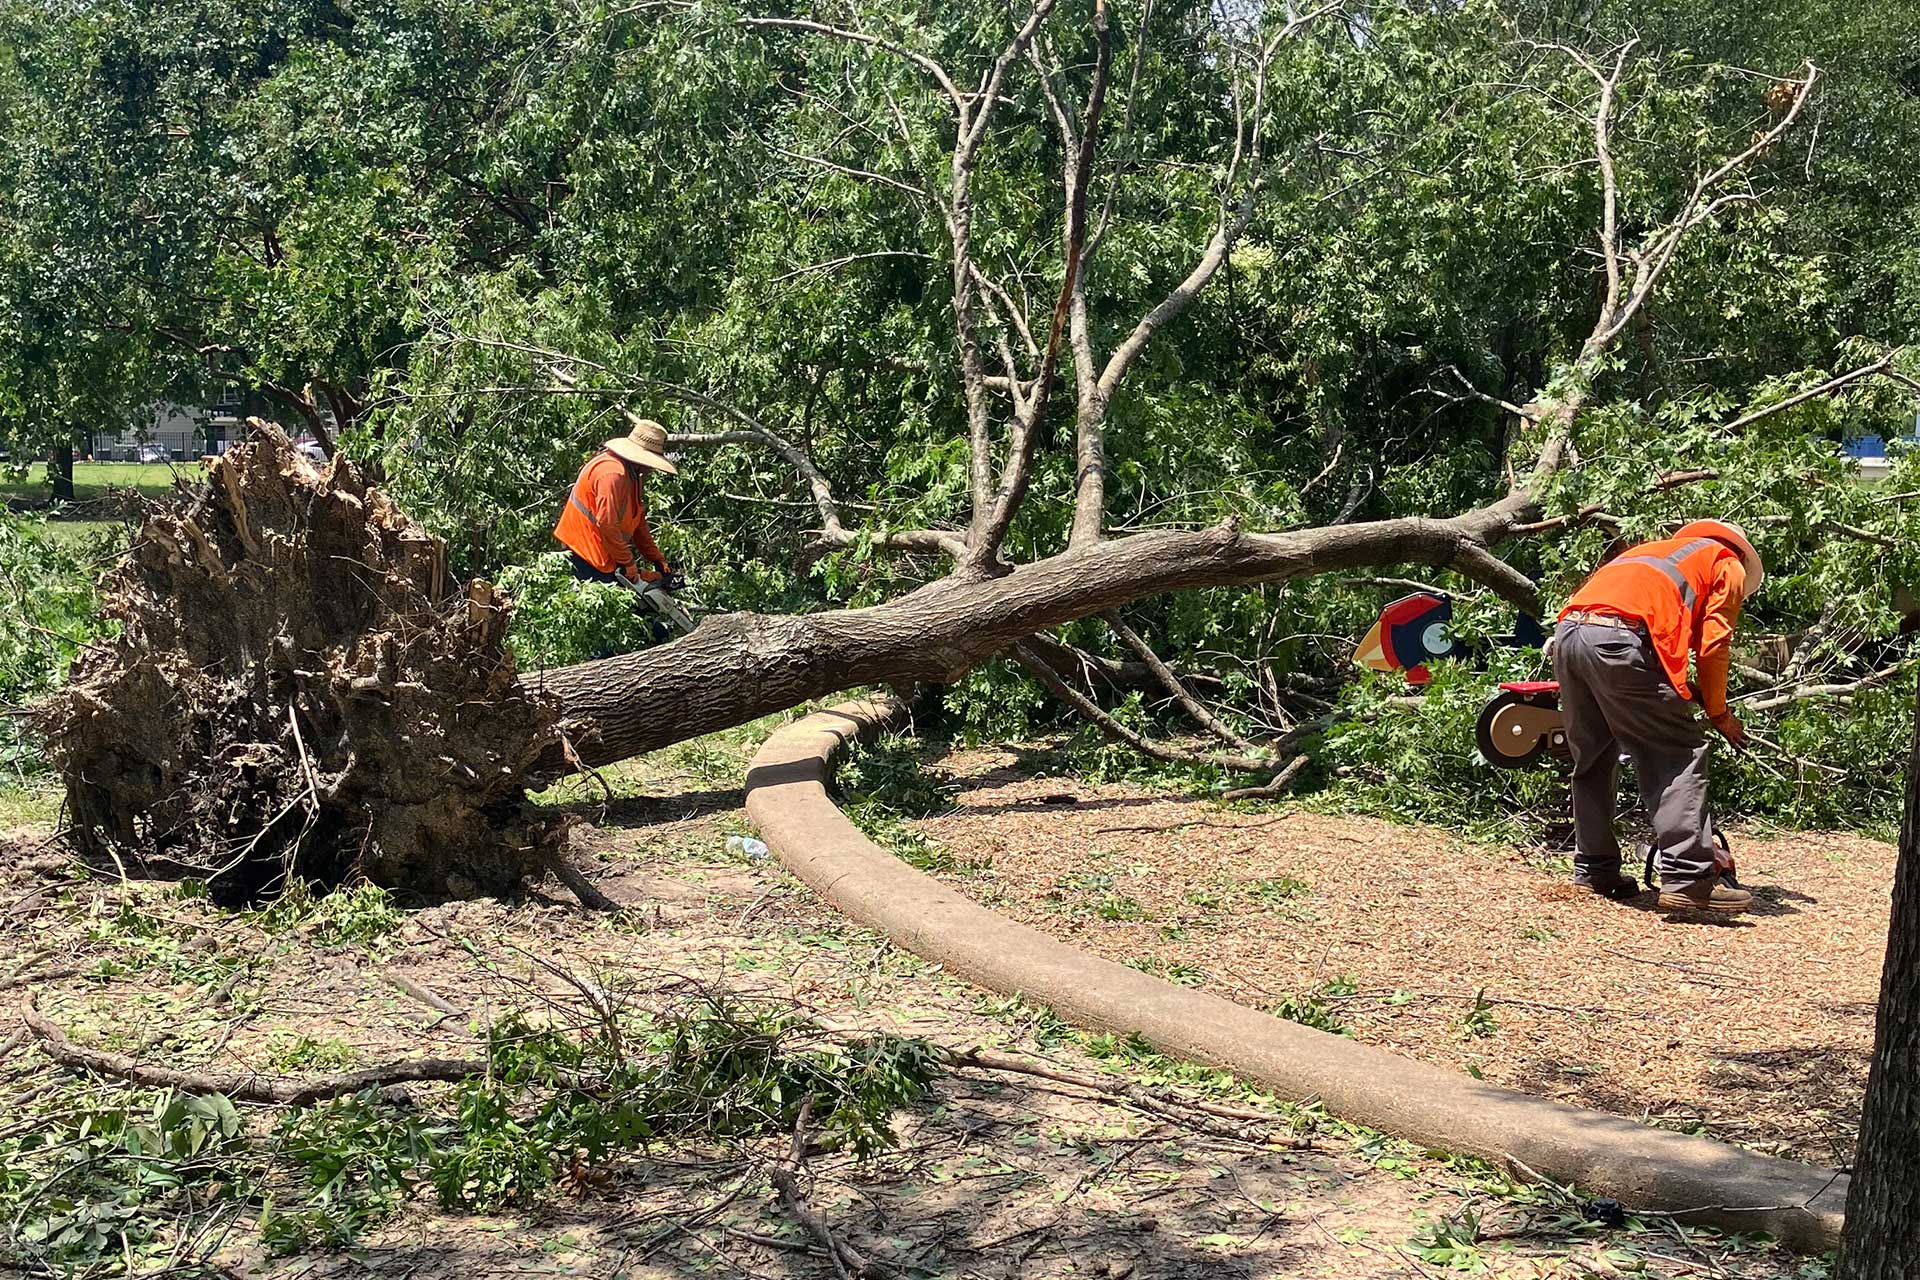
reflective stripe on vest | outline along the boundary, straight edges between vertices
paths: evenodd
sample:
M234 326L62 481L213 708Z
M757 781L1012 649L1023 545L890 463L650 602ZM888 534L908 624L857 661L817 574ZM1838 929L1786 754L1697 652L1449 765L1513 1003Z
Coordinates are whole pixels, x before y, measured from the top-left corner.
M591 511L579 499L576 486L574 491L570 492L568 502L576 510L592 525L597 529L604 528Z
M1678 588L1684 609L1691 614L1698 598L1693 587L1679 568L1679 564L1700 550L1719 545L1714 539L1696 539L1664 556L1629 556L1612 561L1609 565L1642 564L1654 567L1662 573Z

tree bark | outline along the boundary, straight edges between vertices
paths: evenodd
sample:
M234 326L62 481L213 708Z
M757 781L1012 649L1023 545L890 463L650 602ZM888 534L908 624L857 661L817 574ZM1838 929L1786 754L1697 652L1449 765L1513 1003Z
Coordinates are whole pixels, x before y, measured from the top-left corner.
M1834 1280L1908 1280L1920 1255L1920 1145L1914 1138L1920 1131L1920 705L1916 704L1916 738L1909 756L1904 814L1876 1027L1876 1043L1865 1100L1856 1162L1848 1196L1845 1231Z
M73 476L74 452L72 444L63 444L49 451L48 474L52 487L52 498L57 501L73 501L75 497Z
M1518 505L1509 500L1451 520L1412 518L1276 533L1252 533L1226 523L1201 530L1146 533L1078 548L996 578L947 577L882 606L793 616L731 614L707 619L694 633L667 645L522 677L530 691L555 697L565 710L580 763L608 764L855 687L872 683L951 682L971 667L1037 631L1167 591L1276 581L1368 565L1409 564L1452 566L1510 592L1520 589L1483 548L1511 523ZM568 771L573 763L549 751L535 771L550 776Z

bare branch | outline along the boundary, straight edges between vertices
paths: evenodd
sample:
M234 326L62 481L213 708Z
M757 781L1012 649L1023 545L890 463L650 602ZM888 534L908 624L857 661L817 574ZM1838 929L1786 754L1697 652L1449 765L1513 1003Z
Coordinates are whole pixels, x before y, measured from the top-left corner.
M1147 667L1188 716L1209 733L1240 752L1255 753L1261 750L1258 746L1233 730L1188 691L1175 674L1144 639L1122 621L1117 612L1109 611L1101 615L1115 634Z
M1614 519L1607 511L1604 503L1590 503L1572 513L1512 526L1509 532L1516 534L1539 533L1588 522L1609 523ZM1690 484L1719 478L1720 472L1713 469L1695 469L1668 473L1657 478L1643 492L1650 495Z
M1097 50L1085 121L1080 132L1078 154L1068 170L1066 188L1068 213L1063 281L1051 319L1048 340L1026 408L1014 418L1008 458L988 521L970 541L969 556L973 568L980 569L995 563L1001 545L1029 486L1034 441L1055 380L1062 342L1068 328L1068 312L1079 275L1087 222L1087 179L1092 170L1111 61L1111 34L1104 0L1095 0L1094 25Z
M1432 394L1455 403L1470 400L1491 404L1526 422L1538 422L1542 416L1538 407L1518 405L1500 397L1478 390L1471 381L1457 366L1448 364L1444 371L1451 374L1461 383L1463 390L1461 394L1448 393L1435 388L1431 389Z
M1743 195L1707 202L1709 196L1722 182L1771 149L1794 126L1822 75L1810 60L1803 65L1804 76L1787 110L1770 128L1757 134L1751 144L1716 168L1698 178L1679 214L1649 239L1645 247L1633 254L1634 278L1631 293L1589 341L1589 345L1611 342L1647 300L1662 273L1667 269L1687 233L1728 200L1749 199Z
M1105 517L1105 462L1104 425L1107 408L1130 367L1160 329L1183 313L1217 273L1252 218L1257 198L1265 180L1265 118L1267 77L1282 43L1340 5L1334 2L1295 17L1256 51L1252 101L1249 109L1235 83L1235 130L1232 154L1220 194L1215 229L1194 266L1173 290L1144 316L1112 352L1096 378L1082 381L1076 436L1075 510L1068 544L1076 548L1101 539ZM1076 344L1087 334L1083 298L1075 304ZM1247 177L1236 207L1234 193L1244 163Z
M786 149L769 143L769 149L780 155L844 176L889 187L904 192L918 200L926 199L928 194L923 188L877 172L843 164L821 157Z
M141 1063L129 1055L78 1045L38 1009L32 988L21 992L20 1016L52 1060L64 1066L128 1080L150 1087L172 1088L201 1093L219 1093L237 1101L301 1107L328 1099L394 1084L427 1081L457 1081L487 1074L488 1065L484 1060L406 1059L384 1065L303 1080L265 1078L251 1073L222 1076Z
M1917 660L1910 659L1884 668L1851 682L1802 685L1778 691L1763 691L1733 699L1745 712L1759 712L1772 710L1804 700L1851 695L1889 682L1914 666Z
M736 19L736 24L747 28L779 28L826 36L875 48L901 58L927 73L943 91L958 113L964 114L966 110L965 100L948 73L941 65L929 57L892 41L859 30L837 27L811 20L792 18L742 16Z
M1040 652L1021 641L1008 650L1043 686L1109 736L1163 762L1192 764L1217 767L1229 771L1262 774L1276 767L1273 759L1231 755L1222 755L1187 751L1150 739L1121 723L1061 678Z
M889 258L910 258L924 260L932 260L934 256L923 252L903 250L881 250L847 255L794 269L774 278L770 283L777 284L801 276L835 270L858 262Z
M1028 354L1036 359L1041 353L1040 348L1029 327L1024 310L1012 297L1005 287L982 271L977 264L972 264L973 278L982 289L999 303L1001 316L1019 336Z
M1220 796L1223 801L1264 800L1282 798L1293 779L1309 763L1309 757L1303 754L1295 757L1265 784L1261 786L1228 790Z

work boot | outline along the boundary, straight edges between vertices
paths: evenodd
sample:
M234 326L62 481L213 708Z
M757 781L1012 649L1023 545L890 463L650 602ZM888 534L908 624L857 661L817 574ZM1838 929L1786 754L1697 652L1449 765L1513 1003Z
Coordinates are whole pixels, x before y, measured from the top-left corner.
M1576 887L1613 901L1628 901L1640 894L1640 886L1634 878L1617 872L1610 876L1602 875L1575 881Z
M1705 912L1718 915L1736 915L1748 910L1752 902L1752 894L1746 890L1731 888L1721 883L1718 877L1710 877L1679 888L1663 889L1658 900L1660 910Z

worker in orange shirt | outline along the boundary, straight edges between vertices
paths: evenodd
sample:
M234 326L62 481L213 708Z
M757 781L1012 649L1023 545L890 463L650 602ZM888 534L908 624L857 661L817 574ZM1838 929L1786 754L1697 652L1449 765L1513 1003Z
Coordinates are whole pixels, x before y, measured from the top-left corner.
M1572 785L1576 883L1613 898L1632 897L1640 887L1621 871L1621 853L1614 829L1619 756L1623 751L1632 763L1652 828L1661 884L1659 908L1736 914L1750 907L1750 893L1722 884L1716 869L1708 797L1708 740L1694 710L1696 697L1687 680L1689 650L1693 654L1697 700L1709 724L1737 748L1746 734L1725 700L1733 634L1743 600L1762 583L1763 567L1758 553L1738 525L1703 519L1683 526L1674 537L1636 546L1601 566L1573 596L1559 618L1552 655L1574 767Z
M628 436L611 439L584 465L560 513L553 535L570 550L570 566L577 579L612 583L617 577L632 582L665 580L670 590L676 580L645 519L645 487L648 471L677 475L676 466L666 458L667 432L659 423L629 415L633 427Z

